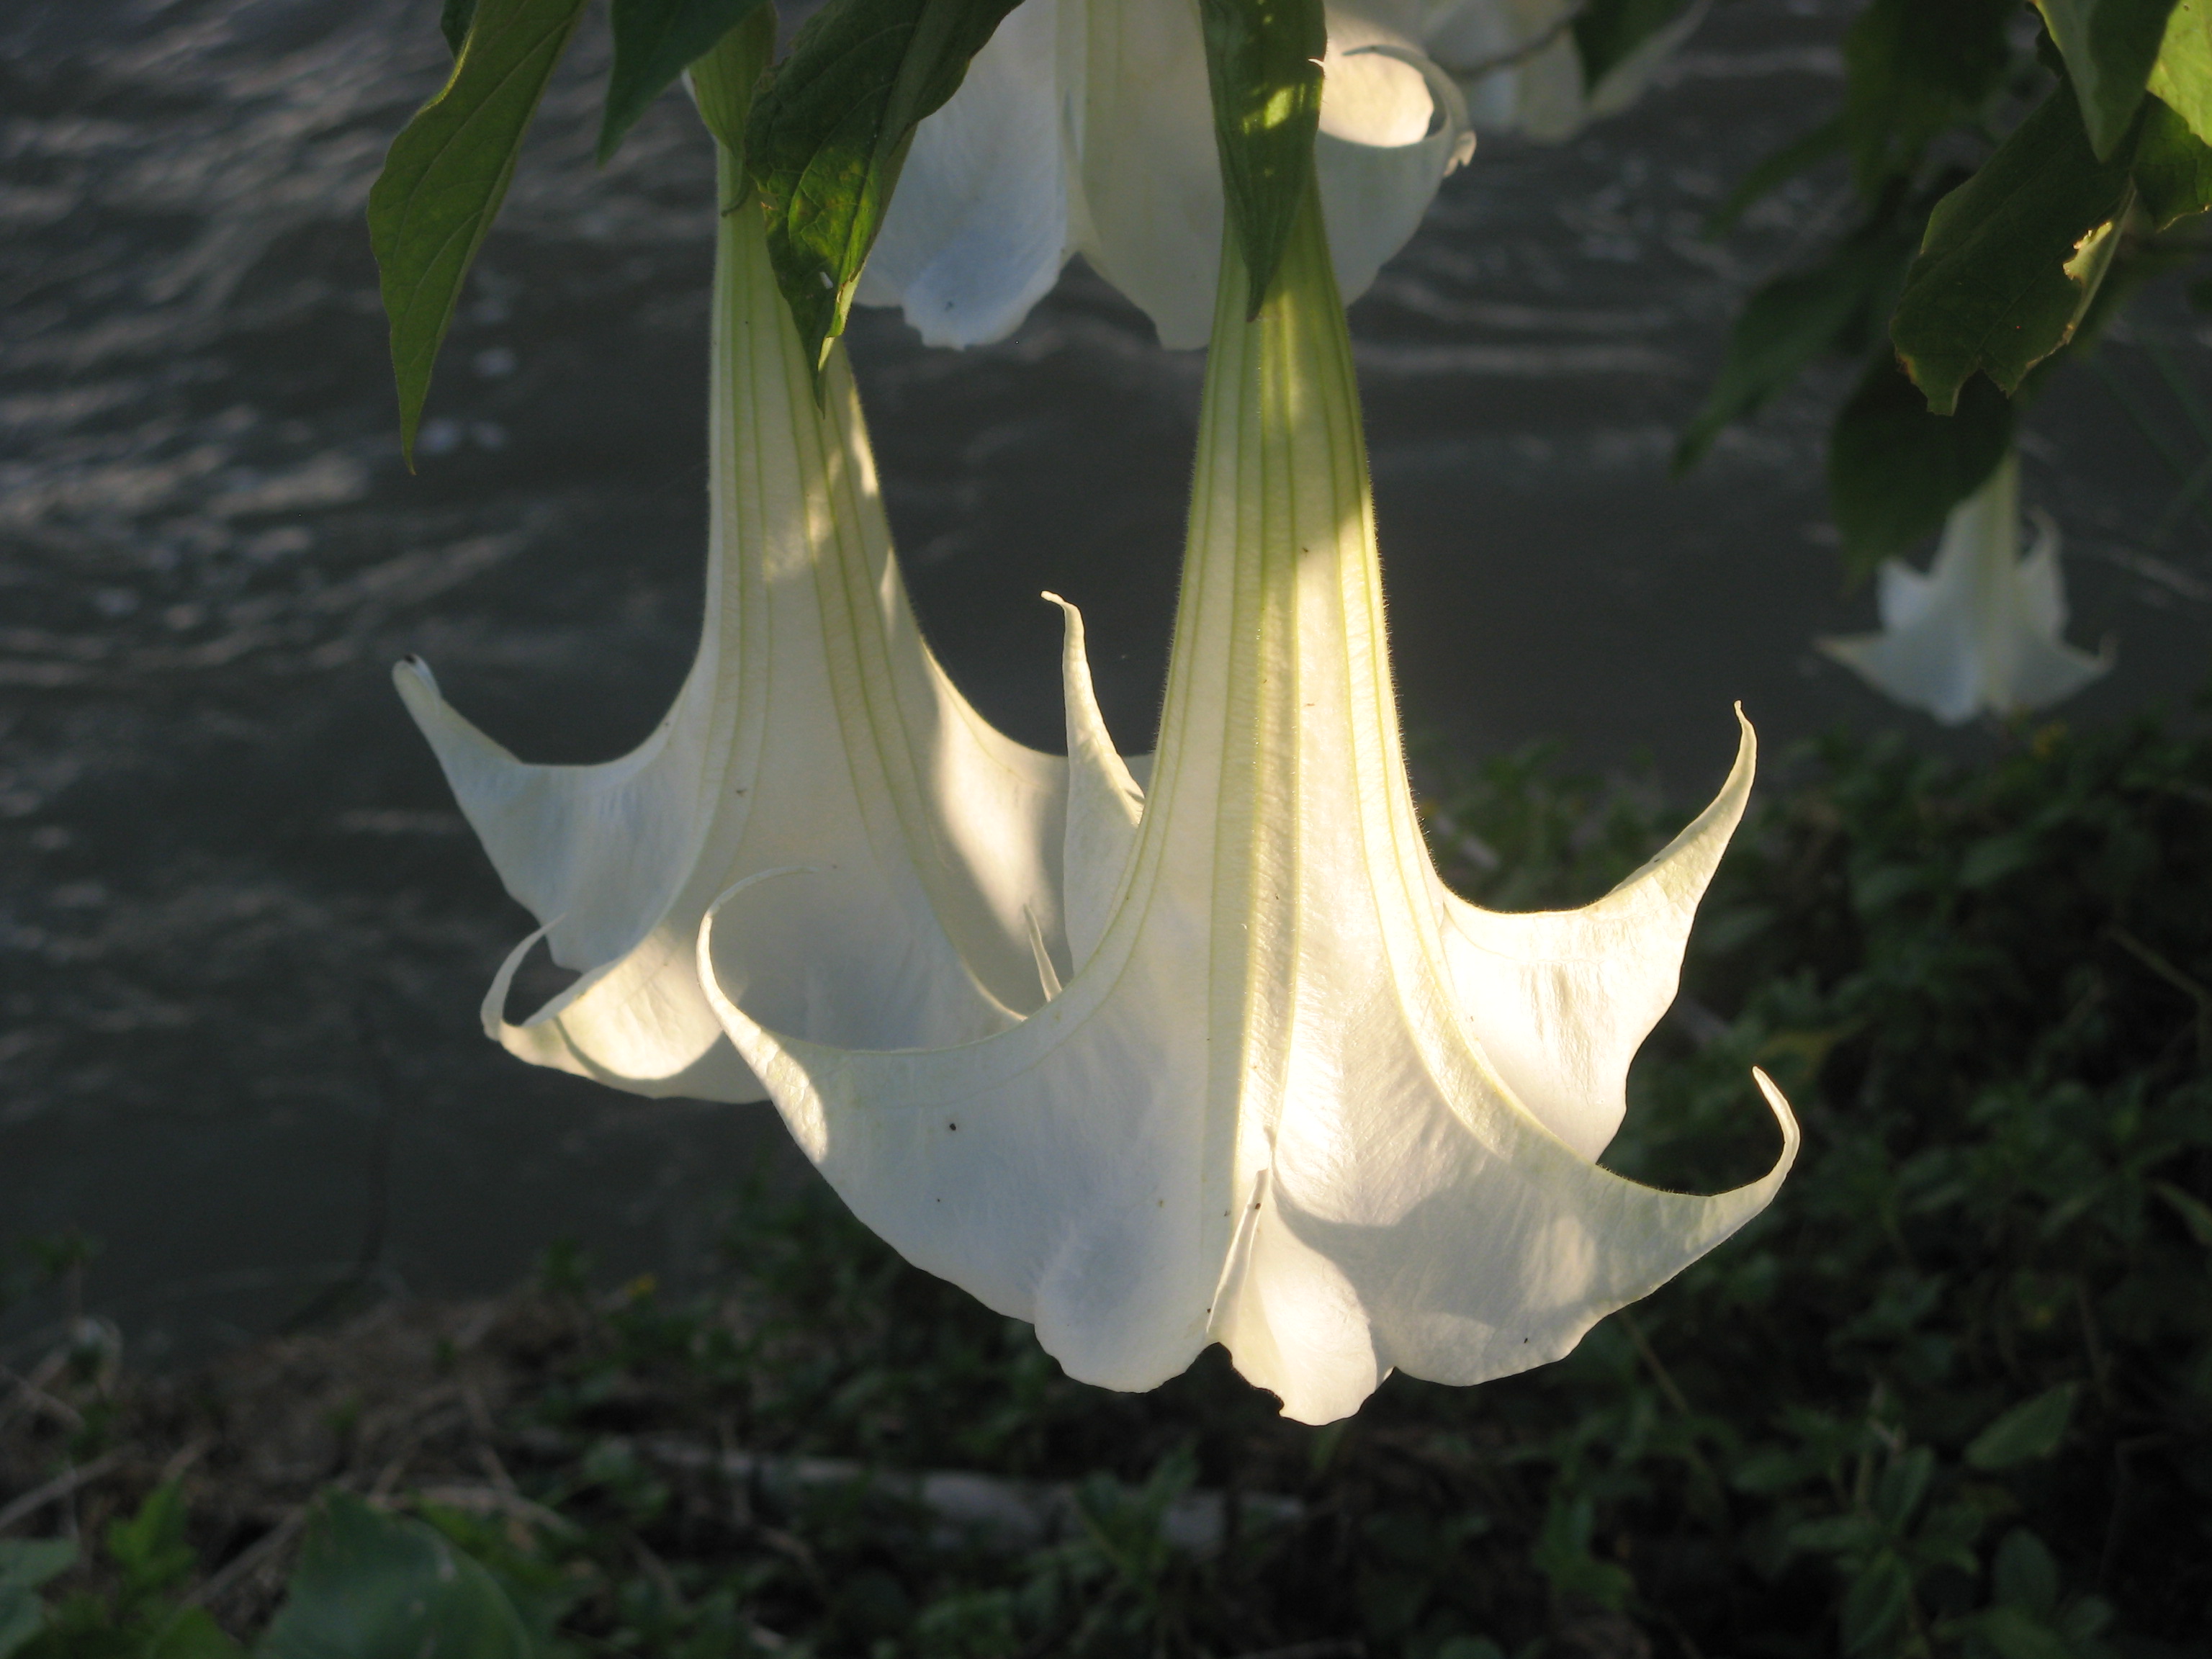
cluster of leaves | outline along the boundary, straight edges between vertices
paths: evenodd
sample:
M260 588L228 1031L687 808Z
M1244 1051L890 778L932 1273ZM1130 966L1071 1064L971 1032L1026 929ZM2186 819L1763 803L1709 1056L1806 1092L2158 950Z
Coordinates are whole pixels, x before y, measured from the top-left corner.
M1836 156L1845 160L1860 209L1855 222L1814 258L1772 279L1745 304L1713 390L1678 447L1677 467L1692 465L1726 426L1753 411L1819 357L1837 352L1865 364L1831 432L1828 479L1847 565L1857 574L1913 546L1989 476L2010 446L2017 411L2066 357L2087 349L2099 328L2142 281L2192 259L2203 246L2195 222L2212 197L2212 8L2203 0L1869 0L1845 34L1844 107L1755 167L1714 219L1717 234L1789 178Z
M613 52L598 152L604 164L649 103L689 67L717 78L723 107L704 111L718 139L738 155L768 217L776 276L802 337L821 360L839 334L919 125L957 91L969 64L1018 0L830 0L797 33L785 58L771 66L775 18L774 0L611 0ZM398 137L370 195L369 222L390 328L403 445L410 453L434 365L474 257L504 200L530 121L584 13L586 0L446 0L441 24L456 60L447 84ZM1326 30L1321 0L1201 0L1199 8L1230 213L1250 276L1254 313L1270 285L1310 171ZM1574 36L1591 86L1686 9L1692 0L1588 0L1573 18Z
M819 1195L744 1205L714 1294L669 1299L642 1283L598 1297L573 1257L551 1258L509 1345L540 1355L486 1430L507 1487L496 1513L459 1513L427 1488L407 1516L333 1495L317 1511L285 1605L255 1651L367 1659L398 1653L906 1656L1336 1654L1431 1659L1749 1652L1785 1659L2203 1659L2212 1607L2212 738L2146 724L2105 733L2021 730L1993 765L1961 769L1886 741L1833 740L1796 757L1725 864L1692 947L1683 1006L1638 1061L1627 1129L1607 1162L1640 1178L1711 1191L1760 1171L1773 1151L1745 1074L1760 1064L1791 1093L1807 1131L1798 1167L1771 1211L1662 1292L1600 1326L1561 1364L1470 1391L1393 1378L1355 1419L1318 1431L1282 1422L1214 1352L1152 1395L1113 1395L1068 1382L1021 1327L907 1266ZM1568 778L1534 755L1494 762L1437 793L1430 817L1439 857L1478 898L1514 906L1581 902L1645 857L1670 825L1650 799ZM173 1500L158 1490L94 1565L62 1575L67 1545L11 1543L0 1556L0 1654L68 1659L236 1650L178 1608L185 1571ZM908 1472L948 1468L1067 1495L1057 1534L1012 1545L952 1529ZM1198 1490L1229 1520L1200 1548L1174 1524Z

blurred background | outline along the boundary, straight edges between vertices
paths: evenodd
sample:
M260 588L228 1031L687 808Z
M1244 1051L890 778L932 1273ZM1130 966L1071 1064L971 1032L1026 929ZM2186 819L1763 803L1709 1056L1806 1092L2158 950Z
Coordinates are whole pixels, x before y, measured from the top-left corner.
M391 662L419 651L459 708L528 759L587 762L627 749L657 721L692 654L704 544L704 348L712 207L709 143L680 98L665 98L604 173L590 165L605 31L586 29L549 99L441 360L414 476L402 465L363 202L386 144L446 70L432 0L9 0L0 28L0 1237L78 1230L102 1242L82 1291L147 1362L198 1357L273 1329L351 1275L432 1296L501 1287L556 1237L574 1238L610 1272L676 1271L696 1259L746 1173L810 1181L767 1109L644 1102L520 1065L482 1038L476 1008L495 966L531 923L502 894L389 684ZM1641 771L1689 804L1725 769L1741 698L1768 749L1838 723L1972 755L2001 740L1992 728L1949 733L1876 697L1810 644L1872 623L1871 596L1844 588L1821 480L1821 440L1850 369L1813 376L1678 483L1667 465L1744 294L1850 210L1841 171L1809 174L1717 243L1699 226L1747 167L1833 105L1847 7L1819 0L1727 0L1630 112L1552 149L1490 137L1353 314L1406 718L1432 753L1484 757L1548 738L1589 768ZM1201 360L1158 351L1142 318L1078 266L1012 340L965 355L924 349L894 314L858 313L852 333L894 527L932 642L983 713L1028 743L1058 747L1057 622L1035 595L1049 586L1085 608L1105 711L1127 748L1147 747L1163 672ZM2171 289L2154 289L2027 417L2023 496L2063 527L2076 642L2118 641L2118 667L2059 716L2092 723L2197 689L2212 632L2207 526L2167 512L2212 440L2192 417L2212 337Z

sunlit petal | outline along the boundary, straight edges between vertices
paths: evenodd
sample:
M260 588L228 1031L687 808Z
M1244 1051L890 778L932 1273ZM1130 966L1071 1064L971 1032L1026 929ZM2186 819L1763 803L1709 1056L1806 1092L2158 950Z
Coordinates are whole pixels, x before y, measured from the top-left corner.
M646 1094L757 1100L761 1087L726 1041L698 987L695 942L705 908L734 882L781 870L752 890L743 924L721 930L714 970L782 1028L870 1047L960 1042L1002 1029L1042 998L1035 939L1065 956L1059 895L1066 766L993 732L958 696L921 641L893 560L864 429L842 354L832 356L821 404L774 282L758 213L726 210L720 218L713 346L709 554L704 623L696 660L662 726L631 755L598 767L522 763L447 708L427 668L411 660L397 670L399 688L510 892L540 919L556 961L582 977L519 1025L505 1018L505 993L521 952L503 969L485 1012L492 1032L520 1056ZM725 198L736 187L725 156Z
M1075 1377L1126 1389L1157 1385L1214 1340L1294 1418L1322 1422L1352 1412L1394 1367L1441 1382L1475 1382L1558 1358L1603 1315L1656 1287L1766 1205L1795 1155L1796 1124L1770 1088L1782 1152L1767 1177L1711 1199L1656 1191L1611 1175L1522 1100L1489 1049L1493 1039L1558 1121L1583 1141L1618 1115L1618 1067L1673 978L1686 917L1749 786L1748 751L1719 802L1647 871L1575 918L1491 919L1442 902L1411 803L1385 655L1382 597L1348 339L1316 210L1302 216L1276 294L1249 324L1233 267L1214 319L1186 563L1158 756L1099 943L1047 1004L1006 1031L960 1047L869 1053L793 1033L718 970L717 938L744 922L756 894L740 891L701 932L701 975L718 1013L808 1154L859 1216L909 1259L1024 1320ZM1453 952L1488 948L1507 968L1456 973ZM1533 1031L1571 1051L1554 1063L1526 1052Z

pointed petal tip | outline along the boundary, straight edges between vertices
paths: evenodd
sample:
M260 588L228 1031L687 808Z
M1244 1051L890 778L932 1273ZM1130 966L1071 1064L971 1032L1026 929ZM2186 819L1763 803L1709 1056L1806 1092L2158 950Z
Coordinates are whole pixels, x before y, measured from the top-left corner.
M512 950L498 969L480 1006L480 1022L486 1036L505 1047L509 1024L504 1013L513 982L529 951L563 919L556 916L526 936Z
M1793 1165L1802 1142L1802 1130L1786 1098L1763 1068L1753 1066L1751 1076L1773 1113L1784 1138L1783 1148L1771 1171L1759 1184L1771 1182L1778 1185Z

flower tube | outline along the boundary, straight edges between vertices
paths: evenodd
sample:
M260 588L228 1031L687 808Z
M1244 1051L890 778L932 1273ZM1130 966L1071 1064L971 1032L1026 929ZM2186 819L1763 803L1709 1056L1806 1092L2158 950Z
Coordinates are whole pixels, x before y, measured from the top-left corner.
M717 969L721 931L744 927L761 888L733 891L700 931L700 974L711 1003L804 1150L860 1218L914 1262L1035 1326L1041 1343L1077 1378L1125 1390L1155 1387L1215 1340L1296 1419L1320 1423L1352 1413L1391 1370L1468 1384L1559 1358L1603 1315L1649 1292L1764 1208L1794 1158L1798 1133L1782 1098L1759 1079L1783 1132L1780 1158L1763 1180L1711 1198L1650 1190L1593 1162L1619 1121L1626 1060L1673 995L1691 913L1743 807L1753 767L1749 727L1721 796L1661 854L1596 904L1571 914L1493 916L1452 898L1433 872L1411 802L1385 652L1381 587L1350 346L1315 194L1310 190L1273 294L1248 322L1240 260L1230 247L1212 326L1186 561L1158 758L1142 799L1103 740L1073 630L1067 658L1069 750L1090 766L1070 795L1107 797L1072 815L1067 872L1071 976L1047 1003L1006 1031L962 1046L870 1052L793 1033Z
M483 1007L486 1030L520 1057L644 1095L757 1101L763 1091L727 1042L700 990L693 948L705 907L735 880L776 870L737 926L720 930L714 972L783 1029L871 1046L953 1043L1002 1029L1042 1000L1063 943L1058 863L1065 832L1066 764L999 735L959 696L922 641L895 564L861 416L842 349L830 355L821 402L769 264L762 214L750 207L733 151L743 114L716 106L758 71L718 71L715 59L695 70L702 109L722 137L712 337L709 550L702 641L689 675L662 725L633 753L598 766L526 765L447 706L427 665L411 658L394 670L398 689L509 892L542 922L501 966ZM579 980L519 1024L503 1013L514 969L538 938Z

